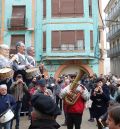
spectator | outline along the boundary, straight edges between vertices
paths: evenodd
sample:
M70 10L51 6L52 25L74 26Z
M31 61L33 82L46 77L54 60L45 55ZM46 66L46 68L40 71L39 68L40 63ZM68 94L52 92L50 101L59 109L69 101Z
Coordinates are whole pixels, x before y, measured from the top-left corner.
M34 94L31 100L32 105L34 109L32 113L32 122L29 128L30 129L58 129L60 126L56 121L57 114L58 115L62 114L61 113L60 109L58 107L55 103L52 98L41 93L39 93L35 95Z
M118 106L114 106L110 109L108 111L108 115L107 122L109 129L120 129L120 105Z
M15 129L19 129L20 118L20 114L22 106L22 101L24 93L27 93L28 91L28 89L25 82L24 82L21 74L19 74L16 76L16 80L10 88L11 92L12 93L16 100L16 107L15 112L16 124Z

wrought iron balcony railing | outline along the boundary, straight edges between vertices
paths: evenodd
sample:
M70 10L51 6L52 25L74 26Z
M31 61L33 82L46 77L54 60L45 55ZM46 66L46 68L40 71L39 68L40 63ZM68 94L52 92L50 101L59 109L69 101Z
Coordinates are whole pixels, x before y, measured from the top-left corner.
M114 57L120 56L120 45L116 46L115 47L110 49L110 50L107 51L107 56L111 58Z
M28 20L25 18L21 18L11 17L13 18L9 18L7 22L7 26L9 30L24 30L28 28L27 26L28 24Z
M112 8L112 10L108 15L106 18L106 22L107 20L106 24L109 25L108 23L115 20L112 20L116 18L119 16L120 10L120 1L118 1L118 2L114 8Z

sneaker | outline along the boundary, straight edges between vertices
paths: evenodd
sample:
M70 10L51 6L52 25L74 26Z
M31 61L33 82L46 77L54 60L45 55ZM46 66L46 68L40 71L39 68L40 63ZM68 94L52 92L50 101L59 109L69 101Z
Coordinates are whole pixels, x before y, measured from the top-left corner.
M94 118L91 118L87 121L91 122L94 122Z

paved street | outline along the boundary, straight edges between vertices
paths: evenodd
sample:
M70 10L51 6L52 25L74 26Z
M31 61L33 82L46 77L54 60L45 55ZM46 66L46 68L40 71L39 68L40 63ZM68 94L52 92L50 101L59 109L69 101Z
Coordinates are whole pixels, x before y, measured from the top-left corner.
M83 117L82 128L80 129L97 129L96 124L96 122L88 122L89 115L88 110L85 110ZM20 129L28 129L29 123L30 122L27 118L27 116L22 116L21 119L20 125ZM65 116L61 115L57 118L58 123L61 124L64 122L64 117ZM61 126L60 129L66 129L66 126ZM14 125L13 124L13 129L14 129Z

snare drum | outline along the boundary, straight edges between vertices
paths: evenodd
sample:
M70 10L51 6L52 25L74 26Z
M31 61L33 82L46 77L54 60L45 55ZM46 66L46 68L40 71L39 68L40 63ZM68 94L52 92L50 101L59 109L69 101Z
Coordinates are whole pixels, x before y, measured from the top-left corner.
M14 114L11 109L9 109L1 115L0 116L0 123L4 123L8 122L13 119L14 115Z
M13 74L14 74L13 70L10 68L4 68L0 69L0 80L5 80L9 78L13 78Z
M36 76L40 75L40 73L39 68L29 68L31 69L27 69L26 72L26 79L31 79Z

